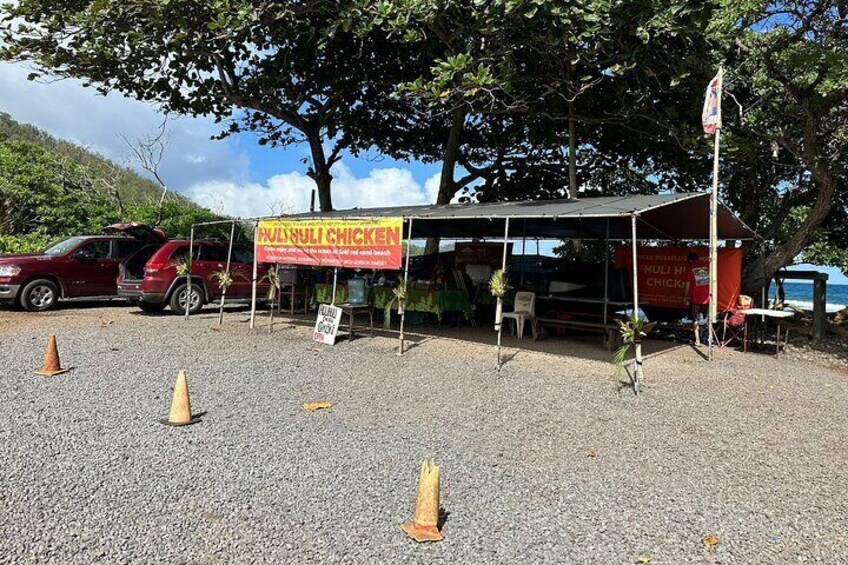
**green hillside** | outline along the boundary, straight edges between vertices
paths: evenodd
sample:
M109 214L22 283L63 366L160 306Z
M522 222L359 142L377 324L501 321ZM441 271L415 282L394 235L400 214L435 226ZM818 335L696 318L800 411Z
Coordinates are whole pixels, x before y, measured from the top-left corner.
M21 252L38 250L57 238L88 233L99 233L104 226L121 221L139 221L162 228L172 237L186 237L193 223L215 220L222 218L177 194L169 192L164 205L159 209L161 187L127 168L120 166L97 154L67 141L58 139L30 125L18 123L8 114L0 113L0 252ZM219 230L209 229L202 234L206 237L220 236Z
M161 190L158 184L140 175L131 169L119 165L92 151L65 140L61 140L34 126L17 122L9 114L0 112L0 141L20 141L33 143L54 154L62 156L86 168L95 180L93 188L102 192L108 196L110 191L102 181L108 180L110 185L118 186L119 195L125 204L141 204L157 202L161 194ZM168 200L174 202L195 205L177 193L168 193Z

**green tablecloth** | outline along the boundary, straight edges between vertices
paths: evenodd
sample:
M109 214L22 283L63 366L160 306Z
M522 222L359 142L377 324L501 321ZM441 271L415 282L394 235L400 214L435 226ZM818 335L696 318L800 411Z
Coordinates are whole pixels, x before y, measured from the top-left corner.
M440 321L444 312L471 312L471 305L463 292L458 290L423 290L409 289L407 295L406 310L435 314ZM386 306L395 297L391 289L386 287L375 287L373 291L373 306L378 309L385 310ZM316 284L313 295L317 303L330 303L332 298L332 284ZM347 300L347 285L337 285L336 294L336 303L341 304ZM391 308L397 312L398 306L397 301L393 302Z

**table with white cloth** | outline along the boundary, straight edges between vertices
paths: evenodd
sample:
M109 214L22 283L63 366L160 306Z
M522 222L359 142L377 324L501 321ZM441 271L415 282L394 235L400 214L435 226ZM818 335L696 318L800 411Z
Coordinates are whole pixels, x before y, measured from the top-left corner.
M789 331L783 321L794 316L794 312L788 311L757 308L751 308L739 311L746 316L746 324L750 321L763 323L759 329L760 343L764 343L765 327L768 320L773 320L776 325L776 354L778 356L788 342ZM781 336L781 329L783 331ZM757 335L756 333L751 335Z

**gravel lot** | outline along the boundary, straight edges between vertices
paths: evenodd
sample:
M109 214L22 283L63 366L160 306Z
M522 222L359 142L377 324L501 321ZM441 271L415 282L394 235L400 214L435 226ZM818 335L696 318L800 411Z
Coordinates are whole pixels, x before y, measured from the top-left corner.
M690 348L667 349L649 359L647 391L637 399L613 374L608 355L596 343L550 340L538 349L570 352L572 356L520 351L498 372L494 370L493 331L444 329L442 333L462 339L420 338L403 358L392 353L397 341L390 335L341 342L332 348L309 342L310 327L279 322L269 336L264 316L257 331L249 332L244 310L230 312L219 330L210 311L185 322L176 316L143 316L126 307L77 306L43 316L0 310L0 563L635 563L645 557L656 563L848 562L848 470L848 375L811 362L723 351L711 366ZM432 456L442 468L442 504L447 514L442 543L416 545L398 527L412 515L420 461ZM178 369L187 369L194 411L205 413L203 423L185 428L162 427ZM63 363L76 369L54 378L37 377L48 332L56 331ZM333 401L331 409L307 414L302 401ZM718 536L719 545L705 546L707 535Z

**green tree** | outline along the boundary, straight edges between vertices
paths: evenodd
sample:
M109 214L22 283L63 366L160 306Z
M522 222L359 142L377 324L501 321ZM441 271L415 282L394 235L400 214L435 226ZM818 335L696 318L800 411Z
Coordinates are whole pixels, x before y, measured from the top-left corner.
M167 113L212 116L225 123L221 137L245 130L259 133L259 144L286 145L305 141L310 151L308 174L317 185L321 209L332 210L331 169L351 143L342 125L348 120L364 123L369 119L369 104L387 100L380 87L406 60L377 33L361 36L346 31L338 25L349 2L308 1L292 3L237 0L191 0L176 2L151 2L136 0L95 0L70 3L61 1L24 0L4 6L2 35L5 45L0 52L7 59L35 62L41 74L60 77L78 77L101 92L117 91L135 98L156 103Z
M74 234L99 233L102 227L120 219L114 206L105 196L94 189L92 177L84 167L49 152L33 143L17 141L0 142L0 235L11 236L27 236L40 241L49 238Z
M735 95L741 116L729 125L727 136L732 145L757 157L757 166L747 166L762 176L741 184L741 193L736 186L726 186L725 191L735 196L747 210L743 213L758 227L765 227L766 242L752 252L744 284L749 290L759 287L779 269L801 256L807 246L822 242L831 219L844 218L848 167L848 5L839 0L781 1L765 3L754 1L723 0L720 15L713 30L724 45L729 72L729 92ZM732 164L744 167L741 159L734 159Z

